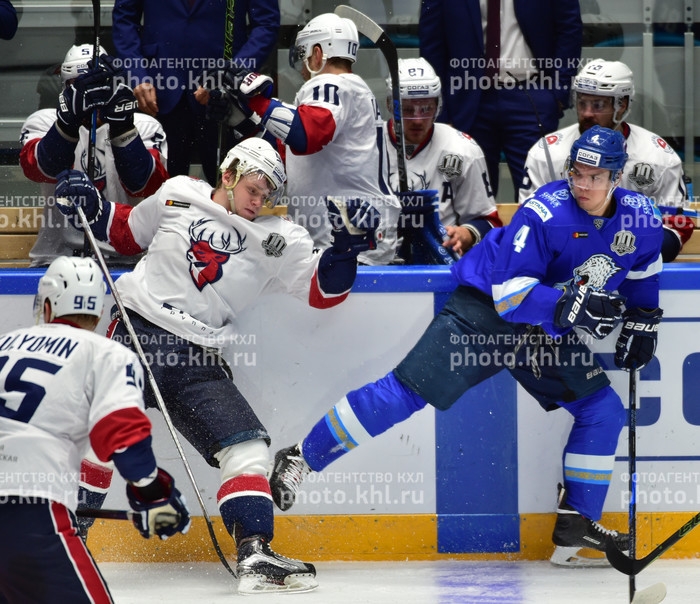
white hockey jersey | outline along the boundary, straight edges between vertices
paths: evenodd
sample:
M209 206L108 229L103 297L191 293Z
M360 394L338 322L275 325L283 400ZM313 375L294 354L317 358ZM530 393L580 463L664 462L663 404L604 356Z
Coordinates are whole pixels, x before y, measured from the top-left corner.
M54 198L55 182L43 182L49 177L41 172L37 162L32 162L36 173L27 175L30 179L40 182L41 194L45 202L44 211L44 222L39 231L37 240L29 254L32 266L42 266L48 264L59 255L71 256L83 247L83 234L72 226L72 220L62 214L55 206ZM103 125L97 129L94 159L96 177L94 181L97 187L107 199L134 205L142 198L129 195L121 184L117 171L109 137L109 126ZM167 163L167 144L165 134L161 125L155 118L141 113L134 113L134 123L146 148L158 150L164 167ZM22 148L32 140L43 138L56 120L56 109L43 109L30 114L22 128L20 142ZM79 131L79 140L75 149L74 168L87 172L87 150L89 143L90 131L82 126ZM139 258L128 259L118 256L109 244L100 242L100 247L107 260L118 257L121 264L134 264Z
M231 343L237 333L236 316L265 293L286 292L309 303L316 280L315 273L321 253L313 251L313 243L306 229L278 216L266 215L250 221L229 212L211 200L212 187L206 182L180 175L167 181L156 194L145 199L130 212L126 221L117 214L112 219L109 232L110 241L120 250L117 238L128 247L130 242L148 251L132 272L121 275L116 284L125 305L159 326L190 341L210 347L221 348Z
M668 206L681 206L686 194L681 159L667 142L657 135L639 126L625 123L622 132L625 136L629 158L625 166L620 186L626 189L640 192L654 201L657 205ZM564 173L566 162L573 144L580 136L578 124L575 124L545 136L556 177L551 179L542 138L529 151L526 162L526 187L519 190L519 202L521 203L543 184L566 177Z
M486 216L496 211L495 199L489 183L486 164L483 152L474 139L446 124L435 123L432 136L408 157L406 163L409 190L437 189L440 198L439 213L443 226L459 225L473 219ZM384 145L387 152L391 186L394 191L399 191L397 158L397 151L394 143L395 138L390 130L390 121L384 124Z
M375 97L364 81L353 73L342 74L321 74L310 79L297 92L294 105L320 106L331 112L334 124L325 124L321 127L335 129L331 142L315 153L296 155L287 147L286 155L288 215L297 223L307 228L316 246L323 248L329 247L331 229L324 200L326 196L368 199L381 212L381 222L377 232L377 249L360 255L360 262L372 265L388 264L394 258L397 241L397 227L401 204L390 192L385 176L382 128L382 122Z
M139 442L150 434L151 424L143 409L143 371L136 355L122 345L87 330L60 323L50 323L13 331L0 337L0 499L14 496L51 499L75 511L80 475L80 463L90 443L99 459L106 462L115 451Z

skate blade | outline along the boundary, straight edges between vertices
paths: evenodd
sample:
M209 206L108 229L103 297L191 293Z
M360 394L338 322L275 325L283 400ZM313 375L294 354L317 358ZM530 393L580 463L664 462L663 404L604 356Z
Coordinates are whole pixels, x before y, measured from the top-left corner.
M311 591L318 587L318 583L312 574L297 574L286 576L283 584L272 582L265 575L249 575L239 578L238 593L242 595L251 595L269 593L301 593Z
M610 564L604 554L595 550L573 546L572 547L560 546L556 546L555 550L550 559L551 563L556 566L574 568L609 568Z
M632 601L632 604L657 604L661 602L665 599L667 593L665 583L658 583L636 592Z

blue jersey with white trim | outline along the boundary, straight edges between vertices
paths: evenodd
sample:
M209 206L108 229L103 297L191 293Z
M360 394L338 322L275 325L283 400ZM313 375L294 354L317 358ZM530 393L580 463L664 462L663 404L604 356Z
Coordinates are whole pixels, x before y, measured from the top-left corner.
M663 231L659 212L645 195L618 187L613 193L614 214L608 218L591 216L579 207L565 180L559 180L541 187L519 209L508 226L493 230L451 269L460 284L476 288L493 297L495 307L501 316L512 322L540 325L553 336L566 332L553 324L555 307L566 283L585 283L596 290L617 291L627 297L626 308L657 308L659 301L658 275L662 269L661 250Z

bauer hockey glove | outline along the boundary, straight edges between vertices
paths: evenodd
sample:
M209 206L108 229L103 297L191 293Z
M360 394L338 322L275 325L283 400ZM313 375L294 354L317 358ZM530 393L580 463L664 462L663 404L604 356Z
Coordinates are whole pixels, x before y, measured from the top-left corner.
M112 93L110 78L103 72L98 71L81 74L74 82L63 90L59 96L59 102L57 110L57 120L60 130L69 137L77 138L80 126L93 109L102 105L108 100Z
M184 534L189 530L190 524L189 512L186 506L184 498L174 486L174 479L164 470L159 468L155 479L148 485L141 487L137 487L132 484L127 484L126 491L130 507L137 513L131 518L134 524L144 538L149 538L155 534L163 540L180 532Z
M102 121L109 124L110 132L110 139L117 138L134 129L134 113L138 107L138 103L131 88L123 83L118 83L112 95L101 109L100 114Z
M76 208L81 207L95 237L103 242L109 240L107 231L111 214L114 204L103 199L101 195L89 178L82 172L70 169L60 172L57 176L57 183L55 191L56 205L62 214L73 217L73 226L78 230L83 230L83 225Z
M632 370L639 370L648 364L654 355L657 341L658 327L664 312L659 308L648 310L637 308L624 311L622 328L617 340L614 361L617 368Z
M611 333L622 319L622 307L625 300L624 296L600 290L594 290L584 284L574 284L566 286L562 295L556 304L554 316L554 323L559 327L564 328L579 327L597 339L602 339Z
M326 197L326 203L328 210L328 216L331 226L331 239L334 250L340 253L350 252L357 254L363 251L376 249L375 233L380 223L380 212L367 201L359 199L344 199L332 197Z

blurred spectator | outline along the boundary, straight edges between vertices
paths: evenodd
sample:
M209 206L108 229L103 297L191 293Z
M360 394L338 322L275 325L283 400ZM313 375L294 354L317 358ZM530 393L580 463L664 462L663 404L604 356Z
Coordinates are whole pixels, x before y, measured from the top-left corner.
M16 10L9 0L0 0L0 39L9 40L13 38L18 28L18 22Z
M548 135L536 143L529 151L526 163L526 178L520 192L521 204L542 185L565 177L565 165L572 145L583 132L596 125L621 131L624 136L629 157L622 174L621 187L640 192L654 201L664 214L664 238L662 253L665 262L673 261L692 234L694 227L693 219L676 213L687 195L681 159L664 139L644 128L626 122L635 92L633 73L627 65L621 62L596 59L581 68L573 83L574 99L578 122Z
M29 116L22 126L20 163L26 177L41 184L42 195L45 201L43 222L36 242L29 254L32 266L44 266L60 255L80 255L83 250L83 236L68 224L53 202L56 177L61 171L73 167L88 173L87 152L89 142L92 110L84 110L85 105L93 103L100 108L94 152L94 183L107 197L133 206L142 198L155 192L168 177L166 166L167 146L164 132L157 120L149 116L136 112L136 102L131 90L123 84L114 83L120 78L119 72L110 69L110 59L105 53L100 56L101 68L91 69L93 45L86 44L70 48L61 66L62 91L53 108L40 109ZM113 265L134 265L139 258L118 255L109 244L100 244L107 263Z
M170 175L188 175L194 152L198 154L206 179L215 186L217 178L218 124L205 120L205 108L196 101L193 94L200 84L212 90L217 85L207 81L207 71L211 78L221 64L209 62L224 58L224 39L227 1L220 0L115 0L112 18L112 34L117 56L123 61L141 110L160 121L168 138L169 148L168 166ZM279 6L277 0L245 0L236 2L233 21L231 55L236 64L252 70L259 70L276 46L280 20Z
M582 40L582 25L578 0L465 0L458 2L443 0L423 0L420 21L420 52L435 69L447 90L443 112L440 119L469 134L478 142L485 155L492 187L497 195L500 157L504 154L509 167L515 191L515 202L524 174L523 170L528 149L545 133L554 130L570 102L570 85L579 65Z

